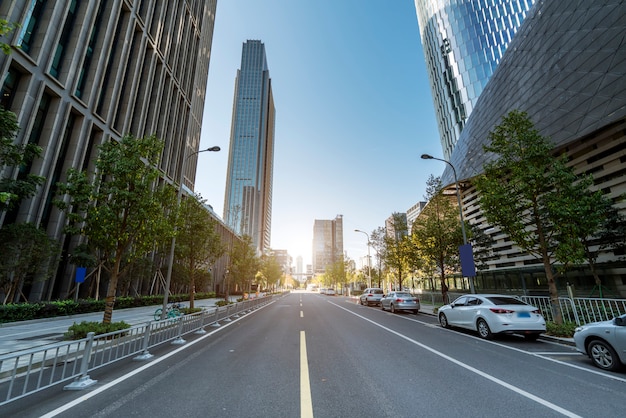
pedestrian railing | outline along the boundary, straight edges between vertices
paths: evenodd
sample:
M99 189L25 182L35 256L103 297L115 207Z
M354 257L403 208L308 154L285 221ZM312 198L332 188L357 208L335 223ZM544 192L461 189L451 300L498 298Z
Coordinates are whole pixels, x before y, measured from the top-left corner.
M0 406L67 381L64 390L79 390L90 386L97 382L89 378L89 372L131 356L138 361L151 359L150 349L167 342L174 344L185 344L184 336L192 333L203 334L206 326L220 327L220 321L227 322L271 302L275 295L251 299L217 308L213 311L204 311L161 321L153 321L127 329L99 335L90 332L85 339L57 343L0 356Z

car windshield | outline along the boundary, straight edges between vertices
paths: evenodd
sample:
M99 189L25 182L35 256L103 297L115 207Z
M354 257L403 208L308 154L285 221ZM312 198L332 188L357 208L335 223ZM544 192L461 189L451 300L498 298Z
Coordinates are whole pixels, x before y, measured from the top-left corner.
M492 296L486 298L495 305L527 305L526 303L516 298L503 296Z
M383 294L383 293L382 289L373 289L371 293L376 294Z

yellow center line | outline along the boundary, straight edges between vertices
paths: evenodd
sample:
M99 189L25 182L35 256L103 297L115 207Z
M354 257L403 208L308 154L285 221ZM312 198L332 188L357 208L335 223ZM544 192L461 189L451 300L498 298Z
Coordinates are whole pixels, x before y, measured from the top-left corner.
M312 402L308 365L305 331L300 331L300 384L301 414L301 418L313 418Z

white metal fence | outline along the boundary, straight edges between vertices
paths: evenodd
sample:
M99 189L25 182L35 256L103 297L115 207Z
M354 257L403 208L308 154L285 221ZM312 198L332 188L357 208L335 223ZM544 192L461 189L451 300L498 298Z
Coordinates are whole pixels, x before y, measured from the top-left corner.
M89 376L89 372L122 359L134 356L134 360L146 360L152 357L149 350L158 345L168 342L172 344L185 344L184 336L191 333L204 334L206 326L220 327L220 322L228 322L272 301L275 295L243 301L220 307L211 312L205 311L161 321L151 321L144 325L134 326L128 329L95 336L92 332L84 339L57 343L38 348L0 355L0 406L61 383L68 382L64 390L79 390L90 386L95 383Z

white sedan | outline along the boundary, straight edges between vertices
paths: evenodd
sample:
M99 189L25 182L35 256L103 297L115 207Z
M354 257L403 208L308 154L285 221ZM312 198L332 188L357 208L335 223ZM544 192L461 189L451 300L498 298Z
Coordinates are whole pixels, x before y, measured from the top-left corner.
M468 294L458 298L452 303L439 308L438 315L441 326L447 328L453 326L477 331L481 338L490 339L496 334L504 333L509 334L521 334L528 340L536 340L540 334L546 332L546 322L539 309L511 296L494 294Z

